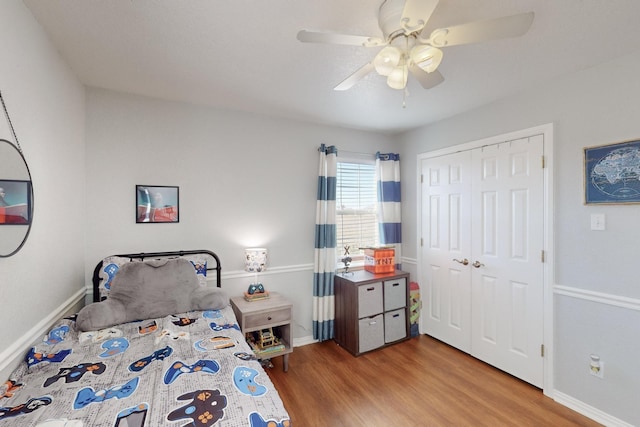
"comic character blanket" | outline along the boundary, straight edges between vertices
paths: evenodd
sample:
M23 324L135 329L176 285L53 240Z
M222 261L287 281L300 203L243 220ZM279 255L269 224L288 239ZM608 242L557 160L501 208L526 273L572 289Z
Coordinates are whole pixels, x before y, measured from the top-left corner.
M220 310L196 311L122 324L96 331L79 332L72 318L62 320L26 355L23 363L0 390L0 426L83 426L87 427L226 426L290 426L289 417L272 383L246 343L230 305Z

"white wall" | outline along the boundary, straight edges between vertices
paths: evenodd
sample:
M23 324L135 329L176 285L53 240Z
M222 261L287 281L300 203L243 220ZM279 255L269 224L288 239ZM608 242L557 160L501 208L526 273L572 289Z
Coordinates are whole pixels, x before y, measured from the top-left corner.
M10 357L25 350L24 337L34 336L49 318L76 300L79 290L89 282L92 266L103 256L117 252L209 248L219 252L228 279L224 284L229 293L239 293L249 280L240 271L242 247L260 244L270 248L270 269L263 279L268 288L281 291L294 298L295 336L301 339L311 334L311 275L317 147L322 142L355 152L396 151L390 138L374 134L228 112L90 89L85 109L84 90L20 0L0 1L0 37L4 61L0 71L0 86L31 171L35 190L35 213L32 231L24 248L14 257L0 259L0 296L4 320L0 335L5 350L0 354L0 377L7 378ZM555 125L556 238L555 381L558 397L585 410L595 408L631 424L640 424L635 398L640 394L639 336L640 328L640 288L636 280L635 251L640 233L639 206L585 206L582 202L582 147L639 138L640 53L599 66L468 113L400 136L403 161L404 257L416 259L416 184L415 157L419 153L551 122ZM136 225L134 218L134 184L180 185L181 192L181 224ZM597 352L606 364L604 380L587 375L588 355ZM598 212L607 215L607 231L589 232L589 215Z
M48 41L47 37L20 0L0 1L0 43L2 54L2 65L0 69L0 87L19 141L31 172L35 198L32 228L25 246L13 257L0 259L0 302L2 310L0 368L0 379L4 380L12 367L12 356L25 350L30 343L26 339L42 328L42 319L67 304L75 302L84 282L85 167L84 162L84 89ZM2 111L0 119L0 137L13 141Z
M640 366L638 362L640 327L640 288L637 277L636 254L640 237L640 205L587 206L583 204L583 147L640 139L640 79L640 52L526 91L521 94L464 114L401 135L403 160L403 227L410 230L416 228L416 156L420 153L549 123L554 123L555 239L555 387L559 396L567 396L590 409L595 408L634 425L640 424L640 416L634 396L640 396ZM588 375L589 353L599 354L606 365L604 380ZM413 233L404 233L403 255L416 258L418 237ZM590 231L590 217L591 213L605 213L607 231Z
M87 284L95 264L105 256L118 253L210 248L220 256L224 274L231 272L234 278L222 283L231 295L237 295L245 290L251 278L239 271L243 268L243 248L250 246L266 246L269 251L269 265L262 281L268 289L280 291L294 299L295 339L311 335L312 266L314 254L314 232L318 158L317 149L321 143L334 144L341 150L374 153L378 150L389 150L393 146L390 138L376 134L263 117L122 94L98 89L87 89L87 201L89 208L87 232ZM175 185L180 187L180 222L176 224L135 224L135 184L156 185Z

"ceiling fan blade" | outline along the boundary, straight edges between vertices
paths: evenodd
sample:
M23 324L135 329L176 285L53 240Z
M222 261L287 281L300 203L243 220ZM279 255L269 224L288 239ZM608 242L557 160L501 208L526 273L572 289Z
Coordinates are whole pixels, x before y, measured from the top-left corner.
M429 40L424 40L419 36L421 42L427 43L435 47L440 47L467 44L482 42L496 39L521 36L528 31L532 23L534 16L534 12L530 12L483 21L477 21L465 24L434 30L429 37Z
M340 34L324 32L315 32L304 30L300 30L297 35L297 39L302 42L309 43L323 43L345 45L353 45L358 46L373 47L385 45L387 43L379 38L374 37L351 35Z
M401 18L401 24L404 30L408 33L422 30L430 18L438 4L440 0L406 0L406 1Z
M370 62L361 67L335 87L334 86L334 90L338 91L342 91L347 90L354 86L357 82L363 78L368 74L375 69L375 68L372 62Z
M420 68L414 63L410 63L409 68L414 77L417 79L424 89L430 89L436 86L444 81L444 77L442 75L438 70L428 73Z

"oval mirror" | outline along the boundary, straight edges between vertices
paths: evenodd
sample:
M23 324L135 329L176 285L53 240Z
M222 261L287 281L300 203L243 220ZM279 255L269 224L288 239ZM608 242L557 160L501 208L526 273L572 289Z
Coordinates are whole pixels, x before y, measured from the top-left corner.
M0 257L8 257L13 255L21 249L27 238L31 227L33 212L33 192L30 173L25 159L20 150L9 141L0 138Z

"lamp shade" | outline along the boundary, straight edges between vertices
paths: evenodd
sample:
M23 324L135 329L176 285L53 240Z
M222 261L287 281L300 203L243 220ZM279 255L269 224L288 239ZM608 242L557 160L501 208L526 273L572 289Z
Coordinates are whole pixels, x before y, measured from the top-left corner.
M374 59L373 63L377 73L383 76L388 76L392 72L394 68L398 66L402 57L402 52L397 48L393 46L388 46L383 49L378 53Z
M419 67L426 72L430 73L436 70L442 61L443 53L441 49L426 45L416 45L411 52L411 60Z
M406 65L402 65L393 69L393 71L388 75L387 82L388 86L394 89L404 89L407 83L408 71Z
M267 248L245 248L245 271L250 272L261 272L266 270L267 258Z

